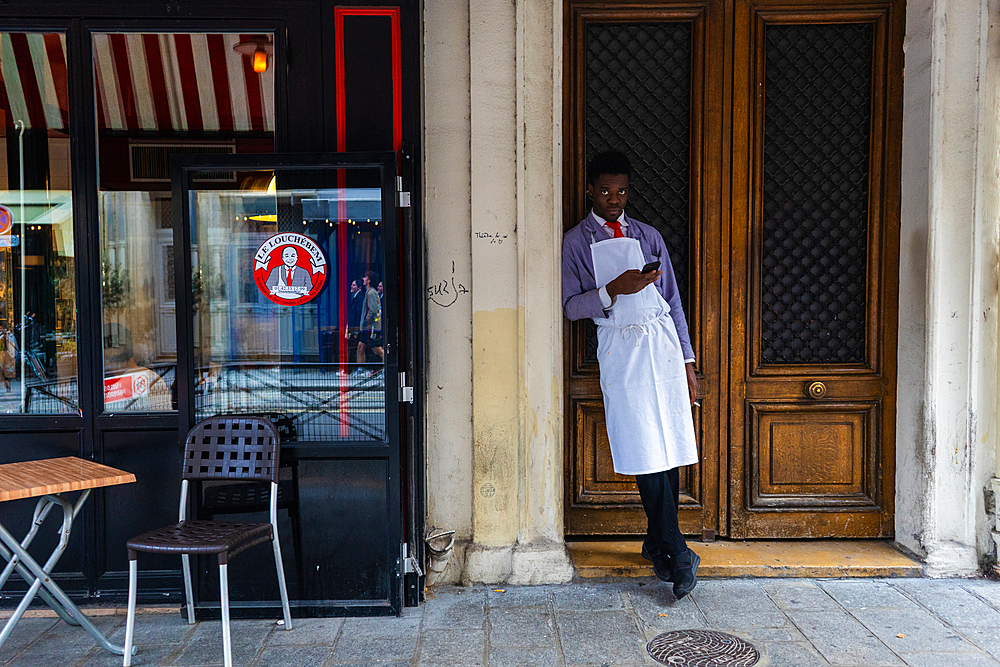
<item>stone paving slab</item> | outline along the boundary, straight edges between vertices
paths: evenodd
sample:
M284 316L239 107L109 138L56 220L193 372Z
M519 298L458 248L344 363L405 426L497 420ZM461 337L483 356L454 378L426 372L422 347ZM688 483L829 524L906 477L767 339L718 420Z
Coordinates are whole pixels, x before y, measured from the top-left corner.
M885 666L904 665L903 661L887 647L870 631L846 610L835 611L803 611L789 612L790 619L824 658L834 665L858 665Z
M960 586L955 586L945 582L915 582L903 582L899 588L919 604L930 611L944 622L957 627L1000 628L1000 613L980 598Z
M957 630L947 626L939 621L930 613L922 609L904 610L869 610L856 612L857 618L887 646L898 654L918 652L965 652L974 650L973 646L958 634Z
M271 620L233 620L234 664L239 667L612 667L647 667L658 664L646 653L646 642L664 631L713 627L750 641L760 651L759 667L1000 667L1000 583L978 580L893 579L889 580L743 579L703 580L688 598L676 601L669 587L654 579L598 582L581 581L559 586L515 587L442 587L431 590L421 607L405 609L401 617L297 619L289 632ZM121 658L98 648L89 635L54 618L24 618L0 653L0 667L109 667L121 665ZM222 664L221 625L217 620L188 624L176 613L142 615L137 619L135 667L206 667ZM116 644L124 640L124 616L101 609L91 618Z
M846 609L869 608L913 608L919 605L909 598L900 588L884 581L851 580L849 581L824 581L819 584L830 596Z

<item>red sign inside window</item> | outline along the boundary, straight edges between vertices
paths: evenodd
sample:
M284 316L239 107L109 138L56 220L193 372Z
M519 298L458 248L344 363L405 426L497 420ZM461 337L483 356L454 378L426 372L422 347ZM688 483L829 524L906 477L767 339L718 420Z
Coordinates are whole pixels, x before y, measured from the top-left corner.
M106 378L104 381L104 397L105 403L107 403L140 397L146 394L148 390L148 378L144 372L139 372L116 377Z

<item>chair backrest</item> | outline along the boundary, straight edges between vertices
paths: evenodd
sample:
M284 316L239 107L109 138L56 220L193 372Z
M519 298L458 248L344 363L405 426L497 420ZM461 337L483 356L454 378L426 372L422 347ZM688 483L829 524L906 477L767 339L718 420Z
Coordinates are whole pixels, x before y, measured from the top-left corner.
M267 419L262 417L234 417L218 416L199 421L188 433L185 445L182 478L190 480L216 480L229 479L278 482L280 438L275 426Z

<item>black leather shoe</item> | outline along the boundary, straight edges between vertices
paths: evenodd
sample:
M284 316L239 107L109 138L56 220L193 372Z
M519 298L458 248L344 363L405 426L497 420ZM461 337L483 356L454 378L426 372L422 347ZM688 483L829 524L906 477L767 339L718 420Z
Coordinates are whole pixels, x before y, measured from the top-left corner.
M697 568L700 563L700 557L689 549L684 553L668 557L671 573L670 579L673 583L673 592L678 601L690 593L697 585L696 572Z
M657 553L649 559L652 561L654 572L658 579L668 583L672 582L672 575L671 564L669 561L668 557L661 553Z

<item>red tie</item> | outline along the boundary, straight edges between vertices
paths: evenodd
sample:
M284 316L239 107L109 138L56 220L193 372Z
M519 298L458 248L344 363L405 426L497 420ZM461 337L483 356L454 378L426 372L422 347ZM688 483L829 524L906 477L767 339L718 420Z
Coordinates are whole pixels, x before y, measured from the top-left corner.
M613 238L623 238L624 235L621 229L621 223L618 221L609 221L605 224L614 230L614 234Z

